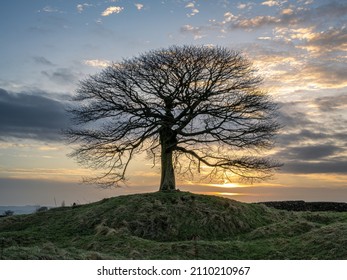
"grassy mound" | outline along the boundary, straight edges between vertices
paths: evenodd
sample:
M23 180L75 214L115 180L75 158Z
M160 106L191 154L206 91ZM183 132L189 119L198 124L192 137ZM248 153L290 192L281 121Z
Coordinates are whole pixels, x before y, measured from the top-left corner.
M110 234L113 232L125 232L131 235L151 240L162 241L187 241L195 239L214 240L229 239L241 233L248 232L258 227L266 224L276 219L272 211L263 206L257 205L248 205L223 198L211 196L198 195L181 192L175 192L171 193L155 193L118 197L103 201L95 207L91 207L85 216L92 217L93 223L87 222L82 225L88 227L96 225L97 232L100 234Z
M248 204L214 196L198 195L185 192L163 192L115 197L86 205L57 208L29 215L12 216L0 219L0 259L276 259L347 258L346 240L347 226L347 213L308 212L302 213L276 210L260 204Z

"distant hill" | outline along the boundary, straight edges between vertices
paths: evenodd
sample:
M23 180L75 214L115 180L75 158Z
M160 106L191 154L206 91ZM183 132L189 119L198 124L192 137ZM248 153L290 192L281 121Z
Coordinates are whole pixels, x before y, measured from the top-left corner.
M30 214L35 212L40 206L36 206L29 205L25 206L0 206L0 215L2 215L5 211L9 210L14 212L14 214Z
M29 215L18 215L0 218L0 259L347 259L347 212L299 212L279 210L260 204L249 204L215 196L199 195L186 192L152 193L121 196L102 200L95 203L70 207L60 207Z

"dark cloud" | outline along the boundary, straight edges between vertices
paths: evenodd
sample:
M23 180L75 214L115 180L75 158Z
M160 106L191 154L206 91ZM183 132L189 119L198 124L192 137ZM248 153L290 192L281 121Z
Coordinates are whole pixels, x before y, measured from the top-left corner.
M328 16L330 18L334 18L335 19L340 17L347 16L347 3L344 1L329 1L329 3L322 5L318 7L309 14L315 15L318 18L324 17Z
M345 150L332 144L318 144L316 145L305 146L297 147L290 147L281 152L282 156L286 158L286 159L290 159L298 161L303 161L320 160L328 157L333 156Z
M307 91L303 100L288 102L278 102L279 108L278 116L279 122L285 127L282 131L284 135L292 134L298 140L297 136L301 135L302 138L315 140L328 139L332 140L337 139L342 139L347 135L346 127L343 123L345 118L344 111L347 105L347 95L343 92L346 90L342 89L335 92L331 90L321 91L313 91L309 96ZM304 94L304 92L299 91L297 94ZM323 94L323 92L329 95L318 96ZM317 93L317 97L313 96Z
M59 68L52 71L42 71L41 73L52 81L59 84L66 84L66 83L70 84L75 83L78 79L78 78L74 72L71 69L67 68Z
M281 169L282 172L287 173L305 174L332 173L347 174L347 161L346 159L344 160L335 160L316 162L289 162L285 163L283 167Z
M323 143L336 140L341 141L345 139L347 139L347 133L341 133L337 132L331 133L315 131L303 128L297 131L291 132L286 133L285 130L283 133L278 136L277 141L281 147L286 147L286 146L295 144L299 145L306 142L313 141L320 143Z
M311 61L307 66L302 69L300 75L305 74L309 76L308 80L310 80L319 84L326 87L335 87L341 85L345 85L347 82L346 71L347 73L347 64L343 61L339 61L327 60L323 59L319 61Z
M347 94L341 94L343 95L333 96L327 96L315 99L315 103L321 111L326 112L330 112L347 106Z
M340 95L336 96L332 95L327 97L319 97L315 99L304 101L281 103L278 115L278 119L283 128L279 137L279 142L283 145L290 145L294 143L301 146L303 142L310 140L314 142L333 142L339 140L347 139L347 135L346 126L343 127L343 116L340 116L337 110L344 107L346 103L344 103L345 97ZM311 103L319 113L319 117L313 118L315 117L310 116L310 110L305 111Z
M44 57L40 56L36 56L34 57L33 58L34 62L47 66L54 66L54 64L50 61Z
M296 173L300 174L311 173L347 173L346 165L347 161L346 153L347 149L346 143L347 135L346 129L343 125L343 116L339 116L337 109L345 107L346 96L340 93L337 95L331 95L292 102L280 103L279 120L284 127L276 140L279 151L274 156L285 165L280 169L285 173ZM311 110L306 109L313 108L314 115Z
M301 112L297 110L296 111L294 106L293 108L288 109L282 108L281 109L278 114L279 121L286 129L299 128L310 126L313 122L309 120L304 112ZM286 107L290 107L290 103L287 104Z
M347 149L343 142L347 137L347 133L342 133L333 131L327 132L316 132L316 131L303 128L296 132L281 134L278 138L278 147L281 150L273 156L284 164L280 172L287 173L294 173L298 174L313 173L340 173L347 174L347 157L345 156Z
M58 101L45 96L41 93L10 93L3 89L0 89L0 138L12 137L32 139L57 141L62 139L61 130L67 127L69 122L64 106L63 102Z
M298 101L296 102L278 103L279 107L278 116L278 121L283 127L280 133L277 138L277 142L284 146L290 145L293 143L300 143L300 140L307 139L314 137L324 137L320 131L318 136L314 128L318 125L307 117L307 113L303 111L299 107L303 105L306 106L306 102Z

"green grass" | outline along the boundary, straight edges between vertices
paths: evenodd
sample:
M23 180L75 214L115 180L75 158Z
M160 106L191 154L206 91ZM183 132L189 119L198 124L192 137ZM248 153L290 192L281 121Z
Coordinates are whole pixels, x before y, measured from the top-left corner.
M347 259L347 213L325 212L293 212L276 210L260 204L248 204L214 196L198 195L184 192L159 193L140 194L116 197L89 204L72 207L61 207L34 214L13 216L0 219L0 259L6 259Z

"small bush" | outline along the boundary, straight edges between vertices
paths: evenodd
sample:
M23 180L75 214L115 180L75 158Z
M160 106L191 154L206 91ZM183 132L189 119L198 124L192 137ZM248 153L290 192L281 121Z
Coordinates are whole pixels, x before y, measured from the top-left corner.
M47 211L49 209L45 206L41 206L43 207L40 207L36 209L36 213Z
M4 211L3 215L6 216L10 216L14 215L14 211L10 210L5 210L7 211Z

